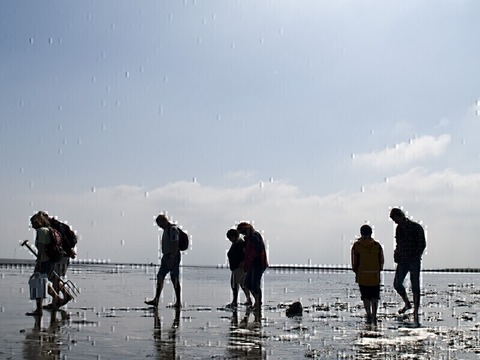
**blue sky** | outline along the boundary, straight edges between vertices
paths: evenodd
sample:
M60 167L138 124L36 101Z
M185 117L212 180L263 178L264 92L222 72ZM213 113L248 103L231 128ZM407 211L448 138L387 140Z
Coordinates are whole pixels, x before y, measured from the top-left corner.
M184 258L184 264L216 264L225 262L225 231L243 219L252 221L265 234L271 263L349 263L348 251L362 224L369 221L386 252L387 266L392 266L393 224L388 218L389 207L402 205L410 216L426 225L429 246L423 262L428 267L480 266L476 257L479 207L473 200L479 196L480 62L478 13L480 6L477 1L164 1L42 2L26 1L0 2L0 145L0 184L3 232L0 257L29 257L18 245L19 239L34 238L27 219L36 211L45 210L72 224L80 235L79 258L156 263L158 235L152 219L164 210L192 234L192 247ZM452 241L458 246L452 256Z

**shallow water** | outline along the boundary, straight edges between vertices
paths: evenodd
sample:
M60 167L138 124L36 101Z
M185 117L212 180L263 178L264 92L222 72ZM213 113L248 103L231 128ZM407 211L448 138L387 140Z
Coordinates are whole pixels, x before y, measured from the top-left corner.
M69 278L81 289L77 299L68 305L65 310L54 313L46 311L40 321L23 315L34 308L34 302L29 300L27 281L32 269L28 267L6 268L0 269L1 298L0 359L9 359L262 359L393 359L414 358L437 359L477 359L480 355L480 324L478 319L480 291L476 284L478 274L422 273L423 290L421 328L413 328L411 317L399 318L396 314L400 300L391 286L393 273L385 273L379 317L381 321L376 328L364 324L364 313L353 274L349 272L268 271L264 277L264 306L260 323L242 306L235 312L227 311L224 306L231 300L228 269L186 267L182 269L183 307L179 312L168 306L173 302L173 289L168 281L157 313L142 303L153 295L155 280L155 268L100 265L74 265L69 271ZM285 316L285 306L294 301L301 301L305 309L303 317L290 319Z

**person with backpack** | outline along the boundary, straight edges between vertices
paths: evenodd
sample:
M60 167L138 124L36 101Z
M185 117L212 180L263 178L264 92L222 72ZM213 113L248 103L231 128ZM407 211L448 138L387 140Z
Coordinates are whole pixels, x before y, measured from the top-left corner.
M63 254L59 260L54 263L54 271L58 276L51 277L54 289L59 293L61 292L63 296L62 306L65 305L73 299L72 295L68 292L64 286L61 286L61 282L65 277L70 264L70 259L74 259L76 256L76 252L77 236L70 226L65 223L60 221L54 217L50 217L45 211L40 211L36 214L45 218L53 229L56 230L61 237L61 243ZM44 306L44 309L54 309L58 307L58 303L57 305L53 302Z
M163 289L164 281L167 274L170 273L171 280L173 285L176 297L175 308L181 308L181 288L179 276L179 271L181 259L181 248L186 248L180 244L180 243L185 233L174 224L170 223L166 215L160 214L156 219L156 223L163 231L161 242L161 249L162 253L161 264L157 276L157 285L154 299L145 301L145 304L153 306L157 309L160 296Z
M351 259L352 269L356 276L356 281L359 285L361 296L366 313L366 320L367 324L377 324L377 314L378 304L380 297L380 274L383 269L384 261L384 255L382 246L372 238L372 228L368 225L363 225L360 229L361 236L353 245L351 251Z
M254 309L256 319L260 320L262 300L261 280L264 272L268 266L268 262L264 240L259 232L255 230L251 223L243 222L237 226L237 230L240 234L244 235L244 239L246 244L246 250L244 263L245 277L245 285L250 292L252 293L255 300Z
M231 278L230 283L233 295L233 299L231 303L227 305L227 308L237 309L238 303L238 298L239 288L241 288L245 294L247 302L244 304L251 307L252 303L249 290L245 286L245 273L244 269L245 249L245 241L240 238L239 232L235 229L229 229L226 234L226 236L231 243L230 249L228 250L227 254L229 265L231 272Z
M404 307L399 310L399 314L403 314L412 307L403 283L407 274L410 273L410 281L413 295L414 311L413 310L415 326L420 326L419 318L420 296L420 283L421 261L422 255L426 247L426 241L423 227L419 223L409 220L401 209L397 208L393 208L390 212L390 217L397 225L395 235L396 247L394 251L394 260L397 265L395 273L394 284L394 288L401 297L404 302Z
M30 219L32 228L36 230L36 234L35 245L37 249L37 257L33 275L32 275L31 280L44 278L45 279L52 274L54 267L54 263L50 258L48 254L49 252L49 248L54 240L49 229L50 224L46 218L38 214L34 214ZM43 312L42 307L45 296L42 291L35 292L39 295L35 296L36 304L36 309L31 312L27 312L26 315L31 316L42 316ZM47 286L49 296L50 294L53 299L53 303L58 305L58 308L62 303L62 299L50 283Z

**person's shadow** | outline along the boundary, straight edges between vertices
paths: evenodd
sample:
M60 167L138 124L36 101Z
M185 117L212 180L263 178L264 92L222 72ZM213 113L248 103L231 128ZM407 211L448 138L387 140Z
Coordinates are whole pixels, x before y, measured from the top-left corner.
M43 328L43 316L35 316L33 329L26 331L23 351L25 359L61 359L61 349L60 345L62 342L60 338L61 328L69 323L69 314L63 310L59 310L55 311L51 311L49 324L47 328Z
M162 323L158 312L158 308L154 308L154 331L153 335L155 340L155 345L157 352L157 359L165 360L169 360L176 359L176 340L177 330L179 326L180 320L180 315L181 311L180 308L176 308L173 322L170 328L168 329L167 334L162 337Z

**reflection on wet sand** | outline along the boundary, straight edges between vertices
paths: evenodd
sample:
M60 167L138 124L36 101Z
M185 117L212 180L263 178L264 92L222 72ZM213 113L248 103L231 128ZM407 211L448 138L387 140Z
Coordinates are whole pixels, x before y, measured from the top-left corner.
M166 334L162 337L162 321L159 316L158 308L153 309L154 327L154 331L153 335L155 342L156 353L157 353L156 359L165 360L177 359L176 348L176 340L177 330L179 326L180 322L180 316L181 312L180 308L176 308L173 322L171 326L168 330Z
M251 315L251 311L248 307L245 314L239 323L237 309L234 310L231 317L230 330L230 334L228 346L228 350L234 358L238 358L254 360L261 359L266 359L266 353L263 348L262 339L262 333L261 316L258 314L250 319Z
M43 328L43 321L45 316L34 316L34 325L32 329L26 332L25 336L23 352L25 359L39 360L48 359L59 359L61 355L61 346L63 343L61 332L61 328L69 323L69 314L63 310L57 310L50 313L49 323L47 328Z

